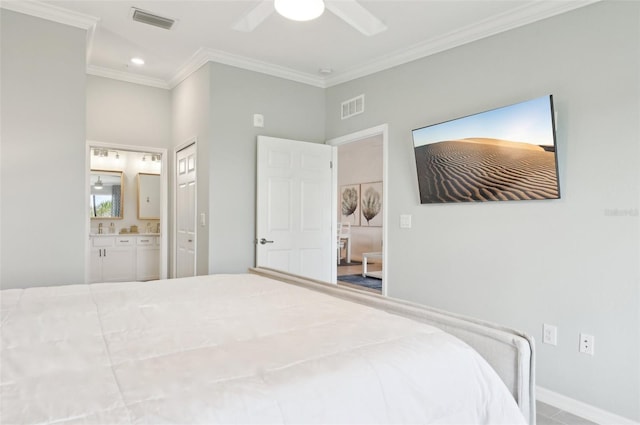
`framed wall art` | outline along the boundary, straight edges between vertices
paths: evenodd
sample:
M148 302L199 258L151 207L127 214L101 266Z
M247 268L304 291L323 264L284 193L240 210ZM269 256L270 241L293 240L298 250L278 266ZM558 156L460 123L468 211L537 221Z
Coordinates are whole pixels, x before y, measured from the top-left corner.
M344 185L340 187L340 198L338 203L341 222L347 222L351 224L351 226L360 226L360 185L356 184L352 184L350 185Z
M374 182L372 183L364 183L360 185L360 194L361 198L360 205L360 214L361 226L372 227L381 227L383 222L382 219L382 182Z

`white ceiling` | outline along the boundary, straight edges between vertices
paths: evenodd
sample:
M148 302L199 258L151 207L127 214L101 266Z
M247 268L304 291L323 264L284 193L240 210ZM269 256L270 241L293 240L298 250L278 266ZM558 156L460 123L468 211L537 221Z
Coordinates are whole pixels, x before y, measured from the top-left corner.
M374 36L365 36L328 11L316 20L307 22L292 22L274 13L252 32L245 33L231 28L242 16L258 4L260 0L208 0L186 1L158 0L99 0L33 1L2 0L1 7L88 29L87 69L88 73L166 88L173 87L207 61L211 60L266 73L321 87L327 87L429 55L592 3L596 0L360 0L360 4L386 24L387 30ZM131 21L131 7L176 19L178 23L170 31ZM135 56L143 57L146 62L141 68L129 63L129 59ZM319 72L322 68L333 70L328 76Z

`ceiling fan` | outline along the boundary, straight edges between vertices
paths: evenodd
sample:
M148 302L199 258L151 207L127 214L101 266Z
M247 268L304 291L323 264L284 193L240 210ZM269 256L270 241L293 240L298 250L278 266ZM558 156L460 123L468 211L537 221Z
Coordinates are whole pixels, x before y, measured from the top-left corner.
M325 8L362 33L368 36L372 36L381 32L387 29L386 25L366 9L356 0L323 0L291 0L261 0L259 4L234 24L233 29L244 32L251 32L256 28L275 11L290 19L299 20L310 20L320 15ZM298 19L287 16L282 10L286 3L298 6L304 3L315 3L311 7L316 6L320 8L318 13L313 17L304 19Z

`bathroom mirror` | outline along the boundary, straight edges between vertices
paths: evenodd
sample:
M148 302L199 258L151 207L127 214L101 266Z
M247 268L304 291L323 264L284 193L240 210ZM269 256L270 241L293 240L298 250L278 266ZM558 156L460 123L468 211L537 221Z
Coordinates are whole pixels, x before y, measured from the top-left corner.
M137 177L138 193L138 219L160 219L160 175L156 174L138 173Z
M123 219L123 190L124 186L123 181L123 173L118 171L91 170L90 177L90 217L93 219L107 218L114 219Z

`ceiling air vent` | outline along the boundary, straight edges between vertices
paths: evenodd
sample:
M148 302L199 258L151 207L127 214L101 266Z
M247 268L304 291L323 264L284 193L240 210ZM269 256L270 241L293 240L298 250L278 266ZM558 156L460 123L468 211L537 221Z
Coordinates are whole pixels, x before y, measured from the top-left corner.
M364 94L363 94L356 97L343 102L342 101L341 108L341 117L343 120L362 113L364 112Z
M160 16L151 13L137 8L132 8L132 19L135 21L157 27L168 30L172 28L176 21L173 19Z

